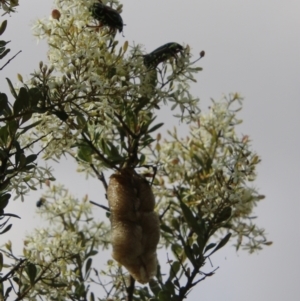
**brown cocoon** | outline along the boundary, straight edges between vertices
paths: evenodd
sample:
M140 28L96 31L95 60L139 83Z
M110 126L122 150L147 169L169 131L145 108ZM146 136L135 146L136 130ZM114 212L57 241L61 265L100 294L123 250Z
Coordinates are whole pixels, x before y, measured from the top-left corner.
M143 177L139 175L132 169L127 168L119 171L111 176L107 191L107 196L111 212L111 224L112 228L111 239L113 250L112 257L126 268L133 277L140 283L147 283L152 277L156 275L157 265L156 249L159 239L160 234L159 229L159 219L157 215L154 211L155 201L150 185Z

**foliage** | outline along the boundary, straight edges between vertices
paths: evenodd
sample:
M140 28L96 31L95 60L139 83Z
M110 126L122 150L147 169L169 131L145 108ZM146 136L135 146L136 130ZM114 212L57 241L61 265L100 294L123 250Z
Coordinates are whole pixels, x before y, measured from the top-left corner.
M38 203L38 211L49 224L26 237L22 258L16 256L9 241L2 249L0 269L4 267L3 254L8 261L4 264L10 271L1 278L1 294L5 301L14 291L17 300L95 300L120 299L137 300L183 300L194 286L216 271L204 272L203 268L212 255L233 239L236 249L244 248L251 253L269 244L264 233L254 222L253 209L263 197L251 184L256 178L256 167L260 160L258 155L252 151L249 136L238 136L236 126L241 123L237 115L242 106L242 98L237 94L231 94L217 102L213 101L210 111L206 114L200 112L199 99L189 94L190 83L195 82L195 75L203 69L196 64L205 55L202 50L199 57L193 60L189 46L169 43L157 49L151 54L146 54L141 45L129 45L128 40L120 47L116 38L118 33L107 26L101 27L98 20L94 20L89 8L95 0L56 0L52 18L37 21L33 32L39 39L46 38L49 45L49 66L41 62L29 82L24 83L20 74L21 87L16 88L8 81L14 101L11 105L4 93L0 95L1 118L0 139L1 172L0 185L5 207L12 192L21 197L40 183L46 183L48 189ZM54 180L50 170L36 165L36 159L41 153L46 161L50 159L61 160L62 154L75 158L80 171L97 177L107 189L105 170L118 171L130 168L149 178L156 201L156 211L159 215L161 235L159 249L172 252L167 267L159 265L156 276L149 282L149 286L137 285L124 268L111 259L100 268L94 262L99 249L106 250L110 245L109 218L96 222L87 198L79 202L63 186L50 184L50 180ZM175 118L190 126L188 138L179 137L176 130L170 131L165 139L157 131L163 124L156 121L158 109L165 104L169 105ZM115 17L122 12L122 5L115 1L101 1L110 7L107 12L113 11ZM151 64L144 63L148 56L153 59Z

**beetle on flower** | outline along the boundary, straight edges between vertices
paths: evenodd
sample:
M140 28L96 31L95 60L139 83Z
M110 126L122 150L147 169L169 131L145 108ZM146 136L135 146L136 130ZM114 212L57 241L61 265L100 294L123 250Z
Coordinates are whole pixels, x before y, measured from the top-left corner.
M181 53L182 54L184 49L181 45L175 42L170 42L156 49L150 53L143 56L144 58L144 65L148 68L156 68L159 63L163 62L172 57L176 59L178 58L177 53Z
M97 20L100 24L98 26L94 26L88 25L88 27L92 27L99 28L106 26L110 28L110 33L119 30L119 32L122 32L123 28L123 22L122 18L118 12L118 11L110 7L105 5L100 2L95 2L89 9L93 18Z

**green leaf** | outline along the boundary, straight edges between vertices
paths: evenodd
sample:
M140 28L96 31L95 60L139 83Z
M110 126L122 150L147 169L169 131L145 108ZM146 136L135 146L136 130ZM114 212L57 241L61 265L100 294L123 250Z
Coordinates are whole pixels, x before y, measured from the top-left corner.
M207 245L204 251L205 254L208 250L209 250L215 247L216 245L216 243L209 243L211 244Z
M7 288L5 294L4 298L5 296L5 300L8 298L10 293L13 288L12 286L11 286Z
M8 140L9 135L8 130L8 126L3 126L5 127L0 128L0 140L2 145L6 145ZM7 159L7 155L4 151L0 150L1 152L1 158L5 159L6 157Z
M98 251L94 250L90 251L88 254L87 253L85 257L87 258L91 256L97 255L98 253Z
M24 153L22 153L24 152L20 153L19 162L18 168L21 169L26 165L26 157Z
M37 121L21 129L23 130L20 132L19 131L19 135L21 135L28 131L30 129L36 126L42 122L42 120L38 120L40 121Z
M160 227L160 229L164 231L165 232L169 233L173 235L173 233L172 229L168 226L164 224L161 224Z
M33 107L37 106L38 102L41 100L42 96L40 89L36 88L32 88L28 90L29 96L30 106Z
M1 195L0 198L0 209L4 209L7 205L11 196L11 194L7 193L8 194Z
M86 274L85 276L86 278L91 268L92 262L92 258L89 258L87 261L85 269L85 274Z
M1 251L0 253L0 273L2 271L3 265L3 255Z
M176 262L173 262L170 269L169 278L168 280L171 281L176 275L180 269L180 263L178 261L174 261Z
M159 292L162 290L159 284L156 280L152 279L149 282L149 286L152 292L155 296L158 296Z
M27 267L26 268L26 272L29 278L31 285L34 285L35 284L35 280L37 272L36 266L32 263L28 263Z
M92 162L92 156L91 158L92 151L90 147L85 145L81 146L80 146L77 154L78 158L85 162L90 163Z
M26 157L26 165L28 165L36 160L38 156L36 154L32 154Z
M87 122L82 113L76 110L73 110L73 114L74 112L76 116L77 124L78 124L80 128L84 128L86 126Z
M11 110L8 104L8 99L6 94L2 93L0 93L0 115L8 116L11 115Z
M214 253L218 250L225 246L229 240L231 236L231 233L228 233L219 243L216 247L207 257L211 256Z
M187 257L193 265L194 267L196 264L196 258L198 254L194 254L191 248L186 243L184 246L184 250Z
M168 279L164 285L163 291L164 290L165 292L165 290L169 292L171 295L175 295L175 287L173 283Z
M200 218L195 217L193 213L190 209L184 202L180 200L180 206L182 210L184 217L189 226L198 234L198 236L203 234L204 229L202 224L197 221L200 221Z
M153 132L159 128L164 125L164 123L160 123L156 125L149 129L147 133L148 134L152 132Z
M92 291L90 294L90 301L95 301L94 293Z
M5 188L6 190L6 188L10 183L10 179L9 178L5 180L0 184L0 191L3 191Z
M7 81L11 92L15 99L17 99L17 94L9 78L6 78Z
M181 255L182 253L182 246L176 243L174 243L173 245L172 243L171 249L172 251L176 257Z
M0 59L4 58L10 51L10 49L7 49L0 54Z
M14 113L17 114L21 112L21 111L25 111L26 107L27 109L29 105L29 95L27 91L24 87L21 87L17 98L14 103L13 106Z
M22 116L21 123L19 124L24 124L26 122L31 119L32 115L32 113L27 113L29 114L25 114Z
M170 301L171 299L171 295L169 291L160 291L158 295L159 301Z
M1 235L7 232L11 229L12 225L13 224L8 224L10 225L6 226L4 230L0 232L0 236Z
M5 216L13 217L21 219L19 216L11 213L6 213L2 215Z
M4 46L5 46L9 43L11 42L9 41L0 40L0 48L4 48Z
M1 23L0 28L0 35L2 35L6 29L7 25L7 20L5 20Z
M8 130L11 137L14 137L18 128L18 125L15 119L8 121L7 126L8 124Z
M215 221L215 223L220 223L227 220L231 217L232 211L231 207L225 207L220 213L217 217Z

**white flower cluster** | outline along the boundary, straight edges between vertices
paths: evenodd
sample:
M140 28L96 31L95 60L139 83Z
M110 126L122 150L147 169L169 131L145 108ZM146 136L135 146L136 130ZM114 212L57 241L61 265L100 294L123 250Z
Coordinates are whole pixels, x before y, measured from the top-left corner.
M57 185L52 185L40 201L38 211L44 219L48 220L51 226L47 226L43 228L36 229L34 233L26 237L25 241L24 256L33 264L37 267L38 272L36 276L37 283L34 290L30 293L31 297L37 296L43 292L54 298L58 296L61 298L72 294L76 281L82 281L81 277L87 260L92 256L96 254L99 247L106 248L108 243L108 227L102 223L96 222L92 215L91 206L86 197L81 201L73 197L63 186ZM22 277L26 277L25 273Z
M173 108L178 106L181 111L181 117L187 117L191 120L191 114L199 111L197 105L198 99L193 97L188 91L190 81L194 81L194 74L202 70L194 67L190 61L189 46L184 50L184 54L169 64L163 63L161 69L149 70L143 64L143 53L139 45L130 47L130 51L126 52L129 47L127 40L121 48L117 49L118 42L111 33L109 28L92 28L100 24L97 20L94 20L88 8L97 1L91 0L57 1L49 19L38 20L34 27L34 34L39 39L47 39L49 46L48 58L51 66L48 72L46 66L40 66L41 70L35 73L31 83L36 86L48 86L46 96L51 103L51 108L56 107L51 112L38 117L43 119L42 124L36 128L45 136L43 144L49 146L45 150L46 158L53 156L59 157L63 152L67 151L78 137L83 127L88 124L89 129L94 128L95 123L101 131L100 138L106 141L118 143L118 138L115 134L116 126L120 124L114 119L115 114L126 115L129 110L138 113L142 123L145 113L157 108L157 104L168 101L174 103ZM121 13L122 7L118 1L101 1Z
M213 234L216 229L221 228L224 224L218 224L221 219L220 215L230 209L230 213L226 220L226 228L234 231L233 235L238 237L237 248L241 245L245 246L250 252L259 249L259 245L267 243L262 230L252 223L253 209L257 202L263 198L254 188L248 185L256 178L255 170L256 166L260 161L259 157L250 149L250 142L248 136L238 137L235 128L241 121L237 118L236 113L240 108L235 107L237 102L241 102L240 97L236 94L218 103L213 103L209 113L198 115L198 120L191 125L189 138L183 139L178 137L176 130L169 132L171 139L162 142L158 141L155 149L151 150L149 157L162 166L159 172L158 186L154 186L154 194L160 199L159 204L161 212L170 203L170 208L164 216L167 224L178 217L178 210L179 202L175 195L180 194L180 198L192 209L196 216L200 215ZM215 233L220 234L220 231Z

